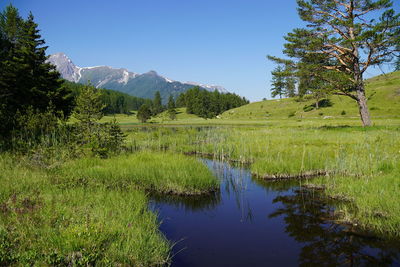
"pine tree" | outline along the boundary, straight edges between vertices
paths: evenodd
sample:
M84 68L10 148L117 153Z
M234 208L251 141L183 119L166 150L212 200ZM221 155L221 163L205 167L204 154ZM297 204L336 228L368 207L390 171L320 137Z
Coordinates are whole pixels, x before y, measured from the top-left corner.
M20 17L17 9L10 4L0 15L0 122L0 136L4 138L8 137L12 129L16 127L16 121L14 117L19 108L19 103L15 101L16 82L18 78L16 71L17 65L14 59L14 54L15 46L20 34L23 22L23 19Z
M153 102L153 107L152 111L153 115L156 115L162 112L163 110L162 102L161 100L161 96L159 91L158 90L155 94L155 96Z
M175 109L176 107L174 99L172 95L170 95L168 100L168 104L167 106L169 110L171 109Z
M175 120L176 118L176 105L174 99L172 95L170 95L169 98L167 108L168 106L168 113L169 117L171 120Z
M137 113L137 119L138 119L143 123L147 121L147 120L151 118L151 114L152 114L150 109L148 105L147 104L143 104L139 109Z
M32 108L36 112L47 112L51 106L56 115L60 117L66 116L70 113L72 106L72 98L69 91L62 85L62 81L59 74L52 65L46 63L47 58L45 52L47 48L44 41L39 34L38 26L35 22L32 14L29 15L27 20L23 20L19 15L18 10L10 4L0 15L0 56L1 60L0 65L0 114L2 121L1 128L1 135L6 136L10 133L10 130L17 127L14 117L17 112L22 115Z
M96 131L96 125L99 120L103 117L103 111L102 111L105 107L101 100L101 91L90 84L88 84L82 88L82 90L76 100L76 105L73 112L73 116L79 121L79 129L82 135L86 141L90 141L93 135Z
M300 60L305 56L325 55L330 61L319 64L328 72L323 73L321 79L330 84L334 94L349 96L357 102L361 119L364 126L370 126L371 122L368 108L363 75L369 67L391 61L394 49L400 38L400 19L391 8L393 2L389 0L329 0L325 1L303 0L297 0L300 18L308 23L308 29L295 29L293 33L294 40L288 40L289 44L285 45L285 53ZM379 19L374 18L376 14L380 14Z
M272 85L271 92L271 96L274 97L279 96L281 99L283 94L284 96L285 84L285 80L283 74L282 76L283 69L281 66L277 66L271 74L272 74L272 78L271 85Z

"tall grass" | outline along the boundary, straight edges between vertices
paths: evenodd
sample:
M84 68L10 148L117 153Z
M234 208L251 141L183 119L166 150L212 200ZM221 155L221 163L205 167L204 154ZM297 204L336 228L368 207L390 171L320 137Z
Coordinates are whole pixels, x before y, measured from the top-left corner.
M396 238L400 238L400 201L398 201L400 194L400 170L389 174L359 177L357 178L344 176L340 176L327 178L319 178L311 181L313 183L322 184L326 186L325 194L339 199L344 198L348 201L337 203L336 213L340 222L355 224L367 231L373 231L379 234Z
M344 173L354 175L370 175L389 171L399 160L400 156L397 149L400 145L400 131L395 127L377 127L366 130L358 127L346 127L342 128L332 127L207 127L203 128L169 128L138 129L132 130L128 137L128 145L134 150L167 150L180 153L192 151L214 155L218 158L232 159L242 162L252 162L251 170L257 175L272 174L298 174L306 171L325 170L336 173Z
M78 187L66 189L59 188L52 183L49 174L42 170L27 168L21 163L14 160L9 156L2 154L0 158L0 167L2 171L0 175L0 265L100 265L114 265L155 266L165 264L169 259L169 244L159 232L157 219L155 215L147 210L147 198L143 193L138 191L110 190L105 187L91 188Z
M196 195L218 190L219 186L218 181L207 167L196 159L179 154L163 153L139 152L139 153L123 155L107 159L89 158L85 158L70 162L65 165L55 173L55 178L59 172L59 178L56 182L68 187L71 186L82 185L89 187L105 186L109 188L135 188L162 193L168 193L182 195Z
M157 216L148 210L148 200L143 190L154 190L161 193L198 194L219 188L216 179L202 163L193 158L165 153L147 153L125 155L105 160L94 158L83 158L48 170L38 167L32 167L31 162L16 158L4 153L0 155L0 240L0 265L51 265L76 266L87 265L158 266L167 264L170 260L170 244L158 230Z

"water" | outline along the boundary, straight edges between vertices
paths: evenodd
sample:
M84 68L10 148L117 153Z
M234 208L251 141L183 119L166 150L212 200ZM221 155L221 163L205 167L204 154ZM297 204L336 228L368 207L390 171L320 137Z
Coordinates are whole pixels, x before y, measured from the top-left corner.
M266 182L252 179L251 174L247 169L230 167L229 164L210 160L204 160L205 164L217 175L221 182L221 191L213 196L189 198L175 197L154 197L151 203L152 208L158 212L161 223L160 229L169 241L174 241L172 266L231 266L311 266L315 265L332 266L400 266L400 244L352 233L347 228L330 222L333 208L318 199L318 194L307 190L301 190L300 182Z

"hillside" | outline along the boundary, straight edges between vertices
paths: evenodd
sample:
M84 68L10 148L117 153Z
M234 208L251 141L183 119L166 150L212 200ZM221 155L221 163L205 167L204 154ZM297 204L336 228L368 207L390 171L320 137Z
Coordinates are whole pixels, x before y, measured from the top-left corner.
M310 99L299 102L296 98L277 99L251 103L247 105L224 112L220 117L225 120L260 120L292 118L296 119L303 118L322 118L327 119L344 118L359 117L357 105L354 100L344 96L330 96L329 99L331 106L314 109L304 112L304 108L315 104L315 99ZM366 81L367 87L368 104L372 118L383 118L400 117L400 72L394 72L389 74L377 76Z

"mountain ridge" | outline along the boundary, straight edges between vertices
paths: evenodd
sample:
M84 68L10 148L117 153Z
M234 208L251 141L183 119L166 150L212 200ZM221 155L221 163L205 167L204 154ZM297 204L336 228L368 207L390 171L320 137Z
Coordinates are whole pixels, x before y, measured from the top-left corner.
M90 81L96 88L104 88L118 91L142 98L153 98L156 91L160 91L163 102L166 102L169 96L172 95L176 98L179 94L186 91L194 86L198 86L205 90L212 91L216 90L222 93L228 93L226 89L220 86L203 84L195 82L184 82L176 81L160 75L156 71L152 70L141 74L132 72L125 68L115 68L103 65L102 66L82 67L76 66L70 58L66 54L59 52L49 56L48 62L56 66L56 68L60 73L63 78L69 81L84 84Z

